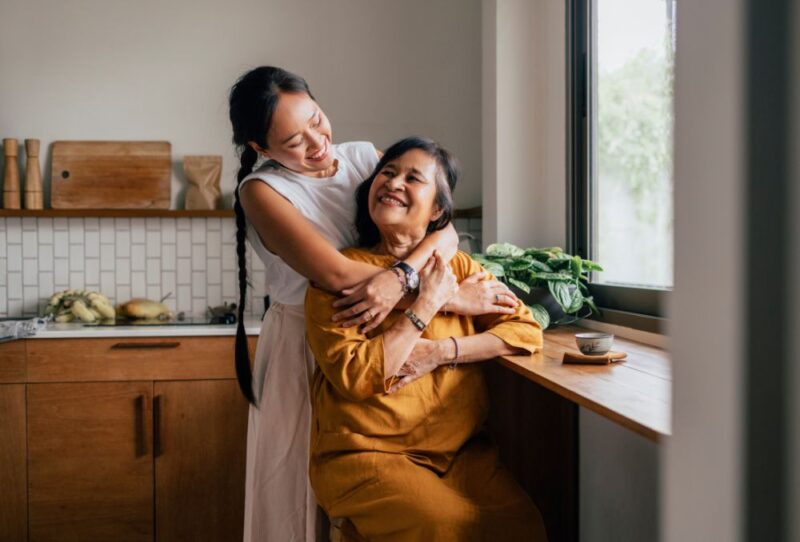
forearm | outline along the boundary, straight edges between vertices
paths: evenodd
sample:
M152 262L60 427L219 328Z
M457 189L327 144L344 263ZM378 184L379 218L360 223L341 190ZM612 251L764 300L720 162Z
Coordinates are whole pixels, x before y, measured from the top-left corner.
M410 355L422 333L407 317L403 316L395 320L392 326L385 331L383 335L384 359L384 374L386 379L396 375ZM424 300L417 299L408 308L427 324L434 316L437 309Z
M469 363L482 361L505 355L516 355L528 353L523 349L514 347L492 334L484 332L476 335L455 338L458 344L458 356L456 360L456 347L454 342L451 338L437 340L437 345L441 350L442 363L451 363L455 361L459 363Z
M325 269L319 269L314 272L315 277L309 277L312 281L320 286L324 289L331 292L338 292L344 289L352 287L366 281L385 270L380 267L350 259L340 254L333 266Z
M458 250L458 235L452 223L443 229L427 235L404 261L418 271L422 268L435 251L442 255L443 259L448 263Z

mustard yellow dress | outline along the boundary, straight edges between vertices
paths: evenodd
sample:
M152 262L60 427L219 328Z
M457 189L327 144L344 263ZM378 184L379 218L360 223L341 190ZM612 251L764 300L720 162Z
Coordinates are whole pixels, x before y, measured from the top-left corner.
M385 393L394 381L384 377L383 331L397 319L406 317L396 310L379 327L366 336L355 327L343 328L332 322L334 296L312 286L307 290L305 310L308 341L318 366L312 380L312 420L310 480L319 502L332 519L343 518L355 527L361 537L371 541L546 541L545 529L537 507L498 460L496 449L481 429L488 413L488 397L480 363L458 365L454 370L443 366L390 395ZM487 331L513 346L532 352L542 345L542 330L522 303L513 315L470 317L438 314L428 325L422 336L429 339L466 336ZM482 268L466 254L458 253L450 265L459 281ZM352 259L388 268L394 259L359 249L348 249L343 253Z

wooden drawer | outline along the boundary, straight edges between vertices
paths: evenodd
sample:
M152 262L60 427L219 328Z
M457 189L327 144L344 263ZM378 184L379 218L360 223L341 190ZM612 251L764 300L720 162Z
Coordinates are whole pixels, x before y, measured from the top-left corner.
M158 380L235 379L234 358L234 337L226 337L168 337L146 338L38 339L27 340L27 382L56 382ZM252 358L254 354L257 337L250 337L249 344Z
M25 366L26 358L26 340L15 340L10 342L0 343L0 383L20 383L25 382L26 376Z

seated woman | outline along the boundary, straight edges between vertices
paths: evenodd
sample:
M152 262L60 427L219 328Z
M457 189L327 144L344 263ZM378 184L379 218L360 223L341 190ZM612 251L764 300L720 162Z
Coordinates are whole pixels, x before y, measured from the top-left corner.
M358 533L345 533L354 539L412 541L547 540L539 510L498 461L496 449L481 429L489 410L487 392L479 361L507 354L531 353L542 346L542 331L521 302L513 314L472 317L437 312L457 290L457 282L482 269L467 254L458 253L448 265L437 253L419 274L419 292L406 311L395 310L376 328L365 335L359 328L339 326L331 321L335 296L315 287L309 288L306 297L306 324L308 340L319 367L312 381L313 410L310 479L318 500L331 518L344 518ZM343 251L348 258L388 268L414 249L426 235L449 224L453 208L452 193L457 177L454 161L446 151L430 140L410 137L391 146L357 193L357 226L360 247ZM409 281L400 271L397 280Z

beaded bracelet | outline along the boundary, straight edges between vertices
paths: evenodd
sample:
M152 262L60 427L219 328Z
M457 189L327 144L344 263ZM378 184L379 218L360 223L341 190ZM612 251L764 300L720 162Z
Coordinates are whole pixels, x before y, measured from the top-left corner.
M401 286L402 292L407 293L406 279L405 275L402 270L397 267L392 267L388 269L393 272L399 281Z
M452 340L455 348L455 354L453 359L449 366L450 369L455 369L458 364L459 350L459 346L457 341L453 336L448 337Z

